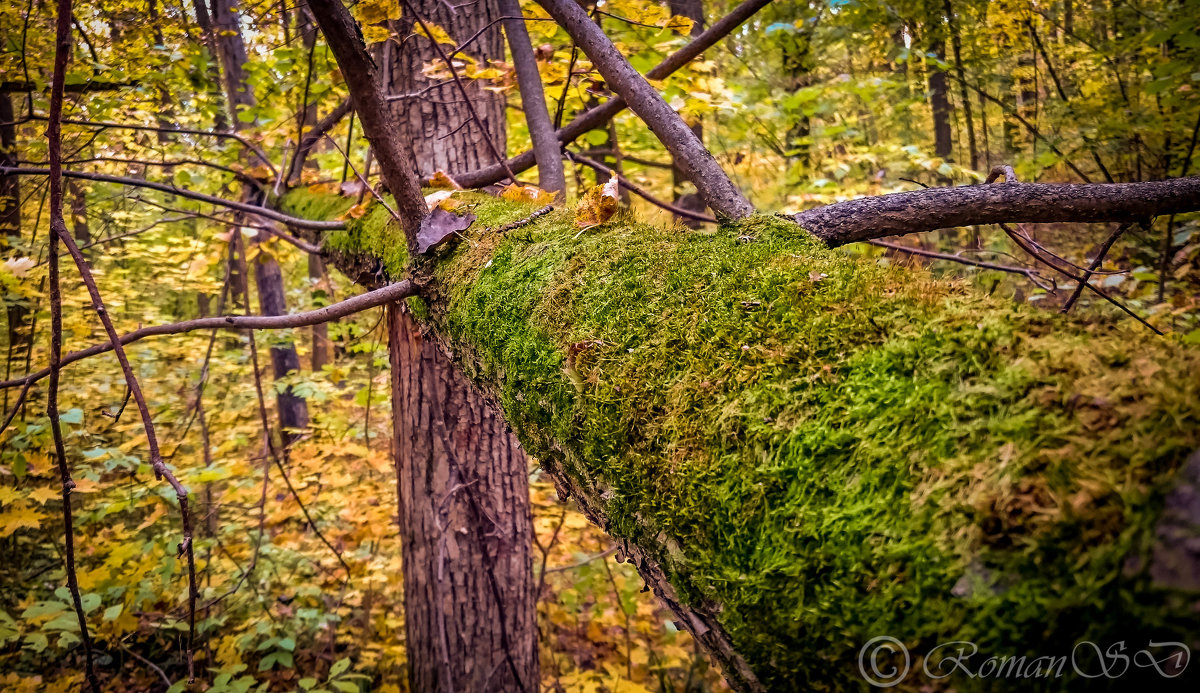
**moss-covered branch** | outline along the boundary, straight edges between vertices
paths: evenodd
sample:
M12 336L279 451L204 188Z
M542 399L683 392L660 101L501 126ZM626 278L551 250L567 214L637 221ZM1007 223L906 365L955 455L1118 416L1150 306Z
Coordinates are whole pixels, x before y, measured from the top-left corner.
M874 635L894 635L919 655L941 641L969 639L990 655L1068 654L1074 642L1190 641L1200 629L1195 593L1162 568L1186 550L1157 543L1156 530L1179 469L1200 443L1200 352L1174 337L1159 338L1105 315L1065 317L982 295L967 285L831 250L796 225L762 216L707 234L652 227L624 218L578 235L567 212L554 212L507 234L487 232L533 211L481 196L473 210L480 218L455 250L437 264L435 284L421 314L458 363L494 398L531 454L622 547L742 689L861 688L856 656ZM346 258L372 256L377 276L404 270L404 237L378 209L326 241ZM291 214L327 219L350 202L298 191L285 200ZM987 683L956 679L959 688Z

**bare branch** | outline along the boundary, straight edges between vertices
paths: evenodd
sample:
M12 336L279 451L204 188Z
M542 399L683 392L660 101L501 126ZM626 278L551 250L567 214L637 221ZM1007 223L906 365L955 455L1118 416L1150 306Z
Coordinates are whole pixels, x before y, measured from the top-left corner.
M645 78L660 81L678 70L729 34L772 0L745 0L727 15L719 20L681 49L672 54L646 73ZM628 106L619 95L602 104L582 113L556 133L560 143L567 144L588 132L602 126ZM472 171L457 174L456 179L463 187L476 188L498 182L506 176L505 168L497 164ZM534 166L536 162L533 151L529 150L507 160L507 165L514 173L520 173Z
M293 227L315 230L336 230L345 228L344 222L330 221L314 221L286 215L271 209L252 204L229 200L161 183L97 173L74 171L62 171L64 177L152 189L169 194L236 210L257 216L269 218ZM0 175L46 176L50 174L50 169L10 167L0 166Z
M75 487L68 464L58 408L59 374L61 369L62 313L58 255L58 238L68 235L63 215L62 154L61 119L66 68L71 54L71 0L58 0L54 62L50 99L50 114L47 132L50 165L49 178L50 199L49 274L48 278L51 309L51 338L47 416L50 420L56 461L60 476L64 527L64 566L67 583L79 626L85 662L85 676L92 690L97 693L101 690L94 668L92 641L81 599L75 562L71 492Z
M171 335L206 329L285 329L303 327L335 320L390 302L417 295L417 288L411 281L405 280L311 311L281 316L235 315L208 317L142 328L117 337L122 347L150 336ZM69 353L61 358L61 366L113 350L111 341ZM18 387L43 379L51 373L47 368L16 379L0 382L0 389Z
M1111 184L1058 184L1014 183L938 188L854 199L800 212L793 217L797 223L832 246L890 236L963 226L1004 222L1036 223L1057 222L1141 222L1160 215L1200 211L1200 176L1160 181Z
M630 181L615 170L599 162L577 153L566 151L568 158L617 178L619 184L623 187L645 199L653 204L678 216L706 223L719 223L716 218L671 204L657 198L644 189Z

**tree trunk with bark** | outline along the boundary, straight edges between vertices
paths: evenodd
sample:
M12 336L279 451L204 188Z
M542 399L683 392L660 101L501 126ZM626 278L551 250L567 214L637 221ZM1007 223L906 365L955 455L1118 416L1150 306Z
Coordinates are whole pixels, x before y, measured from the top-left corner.
M21 237L20 177L16 175L0 175L0 246L7 247L9 237ZM10 367L14 360L28 353L32 337L28 327L29 308L24 301L6 302L8 343L9 357L7 361ZM10 92L0 92L0 166L16 166L17 161L15 117Z
M266 316L287 314L284 286L280 265L271 254L260 248L253 262L260 314ZM281 440L286 445L308 426L308 413L305 399L297 397L289 387L275 395L281 430ZM289 339L271 343L270 352L274 379L279 380L300 370L300 362L293 342Z
M685 190L686 184L691 183L679 163L672 158L672 201L674 205L696 213L705 213L707 207L698 193ZM684 17L692 20L693 24L690 34L693 38L704 32L704 17L703 0L670 0L669 7L673 15ZM699 140L703 143L703 124L697 119L690 123L691 130ZM694 219L676 216L676 220L688 227L699 228L700 222Z
M946 61L946 35L943 15L944 3L931 3L927 10L925 26L925 37L928 52L934 55L934 62L926 61L928 80L929 100L932 114L934 138L934 153L945 161L953 160L953 146L951 124L952 111L950 102L947 76L941 65ZM949 182L946 178L942 177L943 184Z
M537 691L540 685L531 550L534 535L529 505L527 458L505 424L433 341L424 339L416 322L400 303L389 308L389 351L392 364L393 423L405 584L405 606L410 688L415 691ZM412 143L412 163L417 171L457 173L495 160L477 124L470 123L449 134L472 117L454 84L433 89L423 97L392 102L392 109ZM422 20L435 22L461 42L504 13L499 2L492 0L449 12L435 0L415 3ZM391 68L384 81L394 93L411 93L428 87L420 66L439 57L425 39L412 39L386 62ZM473 81L466 92L502 153L506 136L503 99ZM475 60L504 59L502 37L497 24L476 40Z
M963 63L961 34L958 21L955 15L951 0L944 0L944 10L952 42L954 65L958 80L960 95L960 102L967 134L970 166L974 171L979 168L979 158L975 127L966 79L965 68Z
M389 349L392 371L393 428L402 542L410 690L448 693L454 691L537 691L540 687L531 549L532 526L525 456L503 420L448 359L436 342L426 338L401 302L388 308Z
M212 0L212 16L213 32L225 88L226 99L230 112L231 121L236 129L243 129L247 124L238 117L241 111L254 105L255 99L246 82L245 65L247 61L247 54L240 28L240 16L237 0Z
M504 16L515 18L505 20L504 25L516 72L523 110L531 138L539 175L539 187L550 192L565 192L566 187L561 151L545 99L541 76L536 59L518 0L500 0L500 9Z
M252 126L255 121L238 118L240 112L255 105L254 95L246 82L245 64L247 57L244 41L240 29L237 0L212 0L214 33L221 60L222 72L235 129L240 131ZM260 248L254 263L254 279L259 298L260 313L264 315L286 315L286 289L279 264L272 255ZM307 427L309 419L306 401L295 394L289 386L276 396L282 443L286 444L295 438L297 432ZM278 380L300 369L300 360L293 342L285 341L273 345L270 349L274 378ZM248 200L257 193L245 188L243 198Z
M430 62L444 71L445 67L430 40L421 33L415 19L405 5L396 32L402 37L418 32L397 50L389 43L388 48L394 51L384 83L391 98L391 109L399 129L399 138L409 144L411 164L423 178L441 169L452 176L496 162L486 139L503 155L506 148L506 102L503 94L487 90L488 81L463 79L462 83L482 123L473 122L458 86L447 76L429 77L422 70ZM499 0L484 0L452 9L439 0L406 0L424 21L442 27L459 43L482 31L463 53L484 68L489 60L503 61L506 57L501 23L495 23L503 14Z
M310 365L313 372L320 372L325 365L331 362L332 346L328 333L328 323L323 322L312 326L310 330L311 346ZM312 295L314 303L323 305L329 301L330 282L324 259L319 254L308 254L308 276L312 286Z

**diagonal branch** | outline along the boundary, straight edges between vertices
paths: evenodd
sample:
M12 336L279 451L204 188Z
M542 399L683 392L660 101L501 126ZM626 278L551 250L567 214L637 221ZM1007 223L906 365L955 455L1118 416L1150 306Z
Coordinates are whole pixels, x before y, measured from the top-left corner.
M151 336L171 335L206 329L285 329L303 327L336 320L390 302L417 295L417 288L411 281L405 280L363 294L307 312L279 316L235 315L208 317L142 328L119 336L118 341L123 346ZM60 367L113 350L113 345L110 341L72 352L62 357ZM20 378L0 382L0 389L18 387L38 381L50 375L51 371L48 367Z
M745 0L727 15L646 73L646 79L655 80L664 79L687 64L733 31L773 0ZM616 96L604 103L582 113L556 133L560 143L568 144L588 132L602 126L628 106L622 97ZM466 188L477 188L498 182L506 176L506 169L498 164L455 175L456 181ZM529 150L507 160L507 167L518 174L533 167L536 163L534 152Z
M588 56L604 78L607 85L624 99L669 151L688 179L694 183L701 197L718 216L736 220L754 213L754 208L730 179L694 132L651 85L630 64L583 8L571 0L536 0L562 26Z

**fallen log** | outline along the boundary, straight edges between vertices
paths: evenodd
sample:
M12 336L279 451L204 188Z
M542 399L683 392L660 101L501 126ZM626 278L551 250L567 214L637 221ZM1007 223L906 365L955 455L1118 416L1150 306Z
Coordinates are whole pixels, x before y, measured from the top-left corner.
M652 227L625 216L580 233L568 211L554 211L515 229L492 232L536 209L480 195L470 201L478 219L455 247L437 259L434 282L414 308L431 334L501 410L528 451L595 523L615 538L647 582L721 666L736 690L849 689L864 686L863 647L874 638L889 635L911 652L913 667L934 666L940 643L963 639L977 646L976 668L989 656L1069 657L1079 641L1142 650L1152 641L1197 644L1200 571L1195 505L1200 471L1200 426L1200 350L1176 335L1159 337L1100 308L1069 317L987 296L968 284L834 250L790 221L759 215L709 233ZM404 235L378 204L323 240L339 267L365 285L401 279L407 260ZM326 221L343 213L352 201L300 190L282 200L287 214ZM986 685L961 676L952 681L961 688Z

